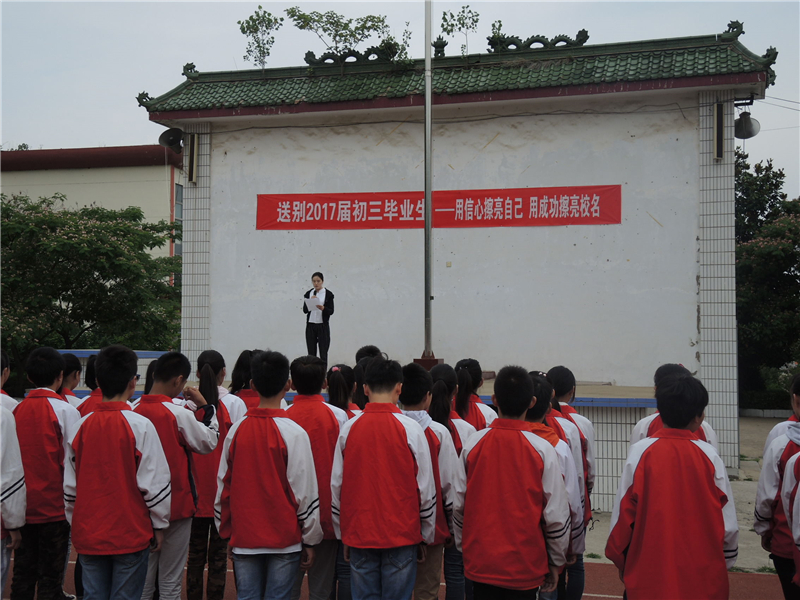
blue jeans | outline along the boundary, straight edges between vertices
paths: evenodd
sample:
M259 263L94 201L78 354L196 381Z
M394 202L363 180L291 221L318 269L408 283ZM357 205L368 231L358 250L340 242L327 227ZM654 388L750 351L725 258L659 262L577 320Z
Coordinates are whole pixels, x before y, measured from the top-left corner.
M413 592L416 575L417 544L397 548L377 549L350 548L351 584L352 596L353 600L409 600Z
M293 585L299 569L301 557L301 551L282 554L258 554L250 555L233 553L233 561L238 600L290 600Z
M583 554L579 554L574 565L567 566L566 571L567 576L566 591L566 600L581 600L584 591L585 583L585 576L584 559Z
M337 555L336 566L336 577L335 592L331 597L336 600L351 600L351 570L350 563L344 559L344 544L339 540Z
M575 563L566 567L560 574L557 589L548 593L540 592L539 597L540 600L581 600L584 591L585 575L583 558L582 554L578 555Z
M118 555L80 555L79 560L83 569L82 576L84 591L84 600L140 600L144 588L150 551L149 547L137 552Z

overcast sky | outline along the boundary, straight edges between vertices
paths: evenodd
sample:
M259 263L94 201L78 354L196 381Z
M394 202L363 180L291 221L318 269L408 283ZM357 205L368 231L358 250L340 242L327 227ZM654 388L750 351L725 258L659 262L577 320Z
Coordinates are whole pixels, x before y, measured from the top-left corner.
M406 21L411 21L411 55L421 58L424 53L424 3L420 1L310 2L43 2L2 0L2 149L9 149L26 142L32 149L154 144L164 127L149 122L145 109L138 107L135 97L144 90L155 98L183 82L182 65L193 61L200 72L253 68L243 60L246 42L236 23L252 14L259 4L276 15L294 4L305 10L335 10L351 17L384 13L399 39ZM505 32L525 38L531 35L573 35L585 27L593 44L722 33L730 20L743 21L745 34L739 39L748 49L761 56L771 45L779 50L776 85L767 88L767 100L756 102L750 113L761 123L761 134L745 143L752 162L769 158L787 174L785 191L793 198L800 194L800 2L785 2L561 2L471 2L470 7L481 15L478 33L469 37L470 53L485 52L491 23L500 18ZM267 67L303 65L305 51L324 52L324 45L311 33L298 31L287 22L279 32ZM463 3L434 2L434 36L438 35L442 11L458 9ZM451 39L448 54L458 53L461 39Z

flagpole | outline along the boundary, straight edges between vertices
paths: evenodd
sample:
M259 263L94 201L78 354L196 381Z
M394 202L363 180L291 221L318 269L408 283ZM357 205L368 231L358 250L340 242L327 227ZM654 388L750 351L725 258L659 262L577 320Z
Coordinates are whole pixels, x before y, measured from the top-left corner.
M424 316L425 320L425 347L422 358L433 358L431 326L432 276L432 78L431 49L432 39L431 32L432 10L432 0L425 0L425 69L424 73L425 89L425 120L424 143L425 176L424 187L425 224L424 235L424 270L425 280L424 284L425 302Z

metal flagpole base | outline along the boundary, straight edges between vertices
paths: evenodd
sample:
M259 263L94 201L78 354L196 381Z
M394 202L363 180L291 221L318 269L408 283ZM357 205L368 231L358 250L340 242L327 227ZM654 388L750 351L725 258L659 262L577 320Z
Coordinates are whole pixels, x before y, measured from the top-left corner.
M426 356L423 352L423 356L419 358L415 358L413 362L422 366L427 370L430 371L435 365L444 363L444 359L435 357L431 351L430 355Z

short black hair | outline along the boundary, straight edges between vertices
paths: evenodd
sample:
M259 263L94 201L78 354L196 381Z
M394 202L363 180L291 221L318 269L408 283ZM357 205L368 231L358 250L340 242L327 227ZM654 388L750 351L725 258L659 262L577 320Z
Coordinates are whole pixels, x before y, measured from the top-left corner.
M387 393L392 391L397 383L403 383L403 371L401 366L397 361L385 359L381 355L370 360L365 372L365 383L373 393Z
M267 350L265 351L254 351L251 359L250 370L253 386L260 395L267 398L275 396L281 392L289 379L290 369L288 358L279 352Z
M412 362L402 367L403 387L398 401L405 406L413 406L418 405L424 402L427 394L432 391L433 381L431 374L423 367L420 364Z
M312 274L311 278L318 277L324 282L324 277L322 273L318 271Z
M574 375L571 370L564 366L557 366L550 369L547 373L547 378L551 384L556 395L556 398L560 398L571 392L576 385L576 381Z
M188 358L182 353L176 351L172 351L164 354L157 359L154 375L154 381L164 383L168 382L174 378L180 376L188 378L191 372L191 364Z
M364 358L373 358L379 356L383 354L377 346L373 345L365 345L360 348L356 353L355 358L355 362L358 363Z
M26 374L30 381L37 387L46 387L52 385L64 371L65 367L64 359L58 351L51 347L44 346L34 349L29 356L26 363Z
M127 388L130 381L137 374L138 360L137 355L127 347L120 345L111 345L101 350L96 359L94 366L96 379L104 397L111 398L122 394Z
M690 375L682 374L671 374L660 380L655 392L658 411L664 423L669 427L677 429L684 429L696 417L702 415L708 403L708 392L701 382Z
M519 417L527 411L534 395L534 385L528 373L524 368L517 366L505 366L498 372L494 386L494 394L498 407L505 417Z
M80 373L83 368L79 358L75 355L71 353L61 353L65 363L64 374L65 378L75 372Z
M326 363L319 357L308 355L296 358L291 364L290 369L292 382L298 393L302 395L316 395L321 393L326 375Z
M533 407L528 409L526 415L527 420L537 421L545 415L550 406L553 390L552 386L545 376L543 376L537 372L529 372L533 385L533 394L536 398L536 402Z
M670 375L691 375L691 372L687 368L680 364L669 363L659 366L654 374L654 386L658 387L660 381Z

